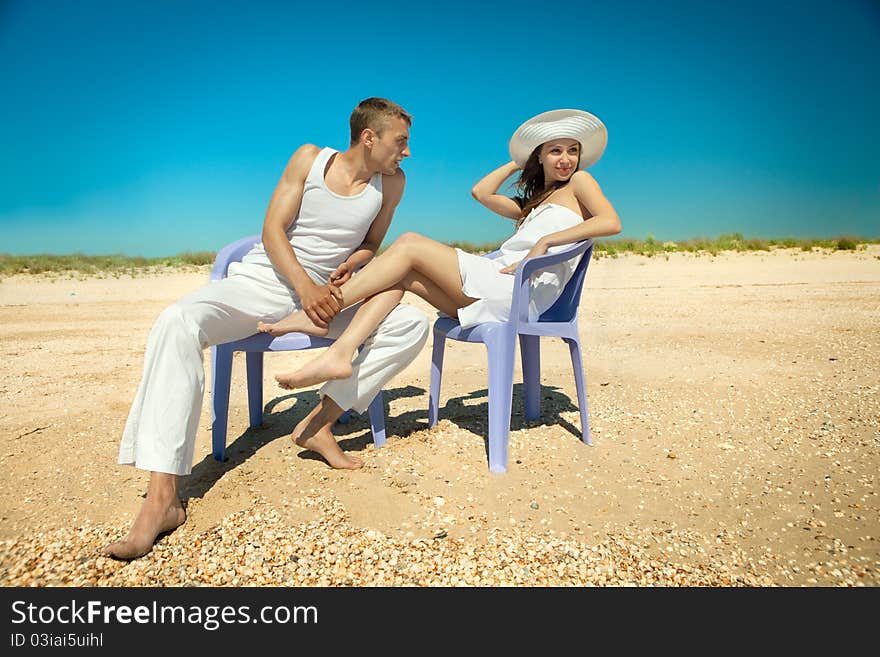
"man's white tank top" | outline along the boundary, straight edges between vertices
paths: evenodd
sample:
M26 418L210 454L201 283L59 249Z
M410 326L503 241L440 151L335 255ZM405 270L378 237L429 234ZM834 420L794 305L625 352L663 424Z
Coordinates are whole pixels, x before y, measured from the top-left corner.
M349 257L354 250L361 245L382 204L382 173L376 172L361 192L352 196L343 196L335 193L327 187L324 176L328 161L337 151L326 146L317 155L306 179L299 213L287 231L287 237L299 262L312 280L319 284L326 283L334 270ZM241 261L246 264L272 266L262 243L258 243Z

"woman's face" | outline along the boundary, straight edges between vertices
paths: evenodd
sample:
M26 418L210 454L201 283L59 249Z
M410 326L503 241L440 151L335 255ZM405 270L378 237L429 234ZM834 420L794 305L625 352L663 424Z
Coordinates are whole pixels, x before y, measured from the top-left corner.
M546 142L541 147L539 159L544 171L545 182L567 181L577 169L579 160L580 146L579 142L573 139L561 138Z

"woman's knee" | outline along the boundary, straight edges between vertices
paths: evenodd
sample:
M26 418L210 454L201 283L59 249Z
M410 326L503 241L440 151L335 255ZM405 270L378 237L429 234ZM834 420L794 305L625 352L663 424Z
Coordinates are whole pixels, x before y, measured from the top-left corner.
M399 236L391 246L399 253L401 252L410 253L418 253L420 248L424 246L430 239L418 233L412 232L408 232Z
M406 232L399 236L395 242L401 245L406 245L417 244L429 238L427 238L420 234L415 232Z
M431 254L435 252L430 247L437 243L433 240L420 234L412 232L408 232L401 235L392 245L389 251L395 257L405 261L411 268L415 268L426 259L431 259Z

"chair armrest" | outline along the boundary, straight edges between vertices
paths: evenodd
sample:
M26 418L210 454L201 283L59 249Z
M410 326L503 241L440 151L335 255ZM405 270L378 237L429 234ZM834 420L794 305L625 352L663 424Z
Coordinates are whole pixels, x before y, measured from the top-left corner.
M593 240L589 239L573 244L561 251L525 259L520 263L515 271L514 289L510 315L511 321L528 321L528 309L530 297L530 276L536 271L581 255L591 246Z
M225 246L217 253L212 271L210 275L210 281L217 281L225 278L229 264L240 261L245 254L261 239L259 235L254 235L245 237Z

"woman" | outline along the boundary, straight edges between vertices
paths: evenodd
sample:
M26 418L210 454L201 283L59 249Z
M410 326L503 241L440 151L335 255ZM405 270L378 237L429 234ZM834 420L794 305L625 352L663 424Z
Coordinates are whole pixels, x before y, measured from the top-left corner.
M464 327L487 321L506 321L509 315L516 267L522 260L559 250L573 242L620 233L621 225L616 212L591 175L584 171L601 157L607 142L606 128L596 116L580 110L562 109L539 114L518 127L509 144L512 161L486 175L471 191L475 199L494 212L517 221L516 233L501 246L499 258L492 260L464 252L414 233L404 234L357 275L335 290L342 309L366 299L345 331L330 348L296 372L275 377L283 388L293 389L352 375L352 356L375 327L399 302L406 290L419 295L444 313L457 318ZM575 258L532 275L529 315L533 320L553 304L577 266ZM274 324L259 323L258 330L276 335L295 331L324 336L328 330L315 325L302 310ZM505 180L522 168L517 186L521 195L513 199L496 193Z

